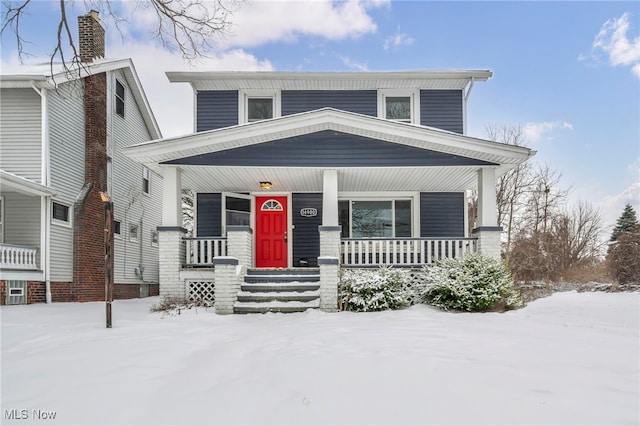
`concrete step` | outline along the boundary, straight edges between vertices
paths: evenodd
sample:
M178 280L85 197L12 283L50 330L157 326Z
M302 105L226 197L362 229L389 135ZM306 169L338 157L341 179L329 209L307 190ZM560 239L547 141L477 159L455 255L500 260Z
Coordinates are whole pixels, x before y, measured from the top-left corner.
M281 302L290 302L294 301L303 302L308 302L319 298L319 290L313 291L290 291L268 292L264 292L242 291L238 293L238 302L251 302L262 303L278 301Z
M319 290L320 287L318 282L302 282L294 281L292 282L263 282L245 283L241 284L241 291L246 292L303 292Z
M289 302L276 301L268 302L237 302L234 306L234 313L242 314L255 313L260 313L277 312L284 313L303 312L309 309L315 309L319 308L319 299L306 302L293 301Z
M320 278L319 271L317 268L295 268L293 269L251 269L247 271L244 281L248 283L288 282L294 282L298 281L305 282L319 282Z

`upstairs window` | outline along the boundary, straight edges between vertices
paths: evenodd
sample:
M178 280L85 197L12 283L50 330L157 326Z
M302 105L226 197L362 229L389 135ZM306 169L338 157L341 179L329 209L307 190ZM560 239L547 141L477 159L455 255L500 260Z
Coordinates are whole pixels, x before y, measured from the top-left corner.
M144 194L149 195L150 193L150 171L147 167L143 167L142 178L142 189Z
M120 81L116 80L115 101L115 113L124 118L125 110L125 87Z
M241 124L255 122L275 118L280 116L280 92L277 90L239 90L238 121Z
M247 121L252 122L264 120L273 118L273 98L247 98Z
M419 105L419 90L407 89L384 89L378 91L378 117L390 120L407 123L420 124L419 114L420 108Z

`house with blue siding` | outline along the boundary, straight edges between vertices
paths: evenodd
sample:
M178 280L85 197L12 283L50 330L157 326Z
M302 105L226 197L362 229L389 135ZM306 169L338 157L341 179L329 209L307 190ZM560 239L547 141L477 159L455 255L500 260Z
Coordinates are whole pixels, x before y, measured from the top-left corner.
M213 299L219 313L300 310L315 306L328 311L336 310L340 268L364 268L380 266L421 267L444 257L458 257L473 251L499 258L501 229L497 223L495 179L535 154L529 149L466 136L467 104L473 86L493 77L491 70L364 72L167 72L170 82L191 84L195 95L194 134L142 143L125 149L126 155L164 177L162 224L160 228L160 293L163 298ZM189 188L195 195L194 236L186 236L182 227L180 193ZM468 193L478 190L478 217L468 218ZM476 226L469 232L470 221Z
M162 137L133 64L129 59L110 61L104 59L104 33L96 12L78 18L80 37L79 49L84 65L78 70L51 74L49 67L45 71L0 76L0 304L29 303L59 301L105 301L105 230L104 207L99 192L107 192L114 202L113 274L116 298L141 297L158 292L158 227L161 223L162 179L157 173L123 155L121 151L127 146Z

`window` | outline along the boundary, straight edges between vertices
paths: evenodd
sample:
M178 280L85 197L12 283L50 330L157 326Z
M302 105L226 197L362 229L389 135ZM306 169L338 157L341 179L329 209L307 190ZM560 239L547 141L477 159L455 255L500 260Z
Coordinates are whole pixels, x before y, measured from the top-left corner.
M125 87L120 81L116 80L115 101L115 113L124 118L125 110Z
M399 238L412 236L412 200L339 200L339 218L342 229L342 237L349 238Z
M247 98L247 121L250 122L258 121L273 118L273 98Z
M133 242L137 242L139 239L139 226L136 224L131 224L129 227L129 240Z
M64 224L65 225L70 226L70 206L62 204L54 201L52 204L52 218L54 223Z
M154 230L151 230L150 233L151 239L150 237L150 242L152 247L158 247L159 236L158 231Z
M114 235L119 236L121 235L121 221L115 220L113 222L113 231Z
M408 123L419 124L420 120L419 117L420 113L419 100L419 90L409 89L384 89L378 91L378 117L390 120Z
M248 226L250 225L251 207L251 200L243 198L228 196L225 197L226 219L226 225L243 225Z
M239 93L239 100L238 121L240 124L260 121L275 118L280 116L280 92L277 90L241 90Z
M147 167L143 167L142 178L142 189L144 194L149 195L150 193L150 171Z

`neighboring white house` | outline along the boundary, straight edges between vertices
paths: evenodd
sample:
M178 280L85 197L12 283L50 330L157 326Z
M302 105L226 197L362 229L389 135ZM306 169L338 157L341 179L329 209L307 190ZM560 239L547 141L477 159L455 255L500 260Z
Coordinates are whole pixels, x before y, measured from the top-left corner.
M496 178L536 154L529 149L466 136L467 103L472 86L493 76L490 70L457 71L357 72L167 72L170 81L190 83L195 93L195 134L131 146L124 151L128 156L164 176L163 221L160 231L160 294L165 298L214 298L219 313L302 310L308 307L336 310L339 267L361 268L382 265L420 267L443 257L454 257L477 251L487 256L500 257L500 231L496 208ZM181 189L191 189L196 197L194 237L185 237L180 214ZM467 194L471 190L478 190L478 215L473 233L468 232Z
M86 301L105 300L105 279L104 208L99 193L108 191L114 203L114 277L116 298L139 297L158 293L158 241L157 226L161 224L162 177L125 156L120 151L125 147L162 137L131 60L104 61L104 33L95 12L79 18L80 33L91 36L88 43L80 36L80 51L85 63L80 73L0 75L0 303L29 303L49 301Z

